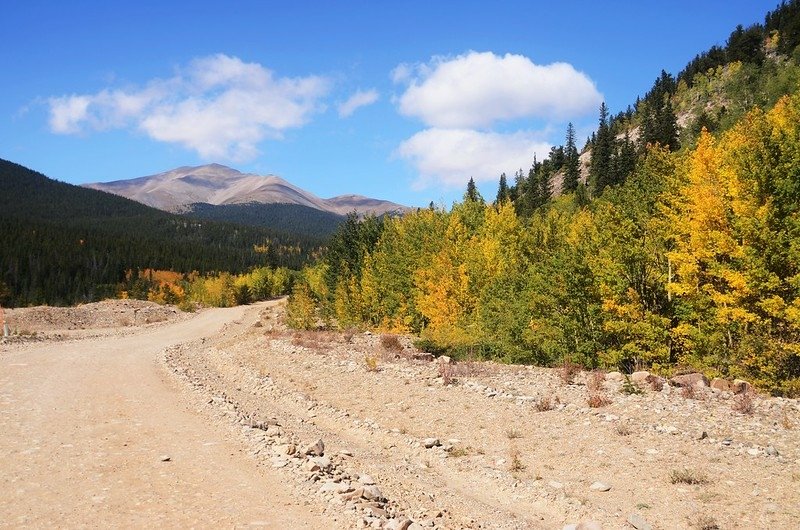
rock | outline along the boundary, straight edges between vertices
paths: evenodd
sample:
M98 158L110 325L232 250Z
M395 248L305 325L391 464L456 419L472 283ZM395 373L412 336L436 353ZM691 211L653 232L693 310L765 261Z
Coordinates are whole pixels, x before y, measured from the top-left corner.
M411 356L415 360L417 360L429 362L434 361L435 357L432 353L424 352L420 352L419 353L415 353Z
M752 385L744 380L739 379L735 379L732 384L732 391L736 394L740 394L752 392Z
M375 481L374 480L371 476L366 474L363 474L359 476L358 480L360 484L367 485L375 485Z
M364 508L365 514L375 517L379 517L379 518L387 516L387 512L383 509L375 506L368 506Z
M648 523L647 523L643 517L635 513L633 513L628 516L627 521L629 524L638 530L652 530L653 527Z
M319 465L320 464L318 464L312 460L307 460L303 465L303 469L307 471L312 472L318 471L321 469Z
M407 530L412 525L413 521L407 518L396 518L388 521L385 527L386 530Z
M437 438L427 438L422 441L424 448L429 449L441 445L440 440Z
M747 450L747 453L752 456L757 456L761 454L761 452L759 449L755 448L751 448Z
M697 440L703 440L709 437L706 431L704 430L697 435Z
M597 481L599 482L594 482L590 487L591 490L602 492L606 492L610 490L611 486L605 483L601 482Z
M725 379L719 378L715 378L711 381L710 385L713 390L717 390L721 392L730 391L731 389L731 383Z
M631 382L636 383L646 383L651 375L648 371L638 371L631 373L630 378Z
M440 364L454 364L454 362L451 357L444 355L443 355L438 358Z
M324 455L324 442L320 439L309 445L303 450L303 453L307 455L322 456Z
M168 455L163 455L160 457L160 461L163 462L169 462L171 461L171 457Z
M575 530L602 530L601 524L595 521L586 521L581 523L577 525Z
M605 379L609 381L621 382L625 379L624 375L617 371L613 371L611 372L610 372L605 375Z
M320 457L312 457L308 460L313 462L318 465L321 470L326 471L331 468L332 464L329 458L325 456Z
M771 456L775 457L779 456L779 453L775 447L770 445L766 449L766 455Z
M676 376L670 379L670 383L672 386L683 387L693 387L698 386L707 387L709 383L707 378L703 374L695 372L693 373Z
M362 492L361 497L368 500L379 500L383 498L382 493L378 487L374 485L367 485L362 487Z
M351 492L347 492L340 495L343 501L349 501L359 499L363 496L364 491L364 487L358 487Z
M296 450L296 446L293 444L282 444L273 446L273 451L280 455L291 455L295 454Z
M273 468L282 468L288 465L288 461L284 458L278 457L273 457L271 460L271 464Z
M341 484L329 481L323 484L319 489L318 492L322 494L329 493L338 493L338 489Z
M549 481L548 484L551 488L556 489L561 489L563 488L563 484L557 481Z

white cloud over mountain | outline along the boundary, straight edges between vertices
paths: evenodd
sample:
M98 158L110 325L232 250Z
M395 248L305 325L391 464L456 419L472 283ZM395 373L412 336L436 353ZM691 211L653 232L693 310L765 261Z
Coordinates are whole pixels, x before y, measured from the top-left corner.
M330 80L319 76L291 78L276 76L272 71L257 63L247 63L236 57L219 54L194 60L171 78L152 80L143 87L128 89L105 89L94 94L68 95L48 99L51 132L66 134L122 128L136 128L156 140L180 144L207 159L247 160L257 155L259 142L267 138L280 138L284 130L301 126L308 122L313 114L324 108L322 100L330 90Z
M526 119L534 119L549 123L579 118L595 111L603 99L591 79L565 62L539 66L523 55L470 52L454 57L434 57L429 62L415 65L403 64L397 66L389 75L395 83L405 85L403 93L395 100L399 114L419 119L428 127L401 143L396 152L398 156L407 160L417 169L419 176L416 185L420 187L441 183L450 187L463 186L471 175L477 181L495 180L501 172L512 173L519 168L529 167L535 153L543 157L550 149L544 133L531 131L499 132L496 125Z

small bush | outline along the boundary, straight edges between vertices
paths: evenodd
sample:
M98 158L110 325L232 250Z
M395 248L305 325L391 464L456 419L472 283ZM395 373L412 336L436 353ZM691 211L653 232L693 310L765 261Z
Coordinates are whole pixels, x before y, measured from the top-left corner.
M719 530L721 528L714 518L708 515L700 515L694 525L698 530Z
M645 392L635 383L631 380L629 376L625 375L625 379L622 386L620 390L621 393L629 395L639 395Z
M576 376L578 374L581 372L581 366L577 364L573 363L569 361L565 361L559 369L559 374L562 380L566 384L573 384Z
M628 436L633 433L632 432L630 428L627 424L623 423L617 423L616 426L616 433L620 436Z
M380 341L382 347L391 352L398 353L402 352L404 349L399 339L396 335L385 335L387 334L381 336Z
M596 393L601 391L603 384L605 380L605 373L599 370L594 370L588 374L586 383L587 389L592 393Z
M510 450L510 472L520 472L526 469L525 465L522 461L520 457L519 451L515 448Z
M449 363L439 362L438 365L438 369L439 375L442 379L445 386L449 386L455 382L454 371L454 365Z
M509 439L513 439L522 438L522 435L523 436L521 432L514 428L510 428L506 430L506 435Z
M608 405L612 402L610 399L602 394L596 393L591 394L587 400L589 407L594 408L600 408Z
M682 469L675 469L670 472L669 477L672 484L700 485L708 483L708 479L703 473L686 468Z
M755 409L753 398L751 392L746 392L735 396L732 405L732 410L742 414L749 415L753 413Z
M681 395L686 399L691 399L698 400L702 398L701 391L694 385L689 385L687 386L681 387Z
M553 401L549 397L545 396L538 399L535 403L535 409L539 412L543 412L548 411L553 409L555 405ZM558 398L556 398L555 401L558 402Z
M378 372L378 359L374 356L366 355L364 360L368 372Z

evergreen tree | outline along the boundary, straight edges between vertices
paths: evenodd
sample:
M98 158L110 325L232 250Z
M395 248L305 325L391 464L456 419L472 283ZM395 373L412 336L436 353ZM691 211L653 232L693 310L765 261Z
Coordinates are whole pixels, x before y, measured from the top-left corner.
M477 188L473 177L471 177L468 183L466 192L464 196L464 200L471 202L483 203L484 200Z
M575 143L575 132L573 124L569 122L567 129L566 143L564 147L564 168L562 188L562 193L567 193L574 192L577 188L579 181L579 155Z
M592 195L595 197L599 196L608 185L611 184L612 172L612 160L614 144L614 137L608 121L608 109L603 101L600 108L600 113L599 124L592 150L592 155L590 167L590 178L592 190Z
M496 200L496 204L499 205L507 201L511 198L509 187L508 187L505 173L502 173L500 177L498 190Z

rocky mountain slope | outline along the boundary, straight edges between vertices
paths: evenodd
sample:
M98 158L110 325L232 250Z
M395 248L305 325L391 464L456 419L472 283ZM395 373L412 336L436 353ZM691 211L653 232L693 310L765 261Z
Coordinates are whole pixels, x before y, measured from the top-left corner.
M210 164L196 167L181 167L159 174L132 179L101 183L85 184L86 187L120 195L159 209L175 212L185 211L191 204L204 203L215 205L223 205L257 203L264 204L296 204L339 215L345 215L353 211L362 214L371 213L377 215L405 211L406 207L392 202L355 195L346 195L324 199L302 189L275 175L264 176L244 173L219 164Z

